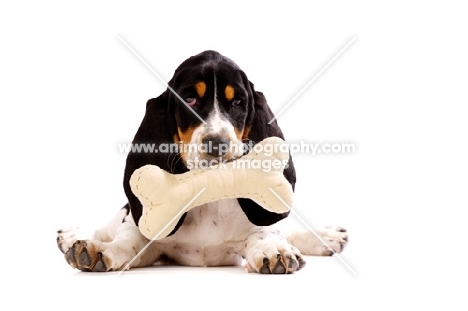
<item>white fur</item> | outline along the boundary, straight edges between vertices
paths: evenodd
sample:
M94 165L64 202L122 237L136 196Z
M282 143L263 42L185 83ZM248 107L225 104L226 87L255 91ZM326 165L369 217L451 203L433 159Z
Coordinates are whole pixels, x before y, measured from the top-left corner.
M152 243L137 259L132 262L130 268L148 266L153 264L164 255L170 258L178 264L190 266L213 266L240 265L244 256L251 271L257 272L261 269L264 258L269 259L271 271L278 261L284 261L286 266L289 261L297 261L290 264L289 272L293 272L299 268L297 262L301 258L301 253L309 255L329 255L328 248L308 232L294 232L288 236L284 236L275 226L259 227L250 223L235 199L223 200L197 207L189 212L183 224L174 235ZM131 218L122 209L110 223L107 227L97 230L92 237L85 239L89 252L101 252L106 259L107 270L121 270L144 248L148 241L141 233ZM347 241L346 233L337 231L341 228L330 228L321 229L320 235L329 242L336 252L341 252ZM66 254L78 238L73 230L62 230L57 240L62 251Z

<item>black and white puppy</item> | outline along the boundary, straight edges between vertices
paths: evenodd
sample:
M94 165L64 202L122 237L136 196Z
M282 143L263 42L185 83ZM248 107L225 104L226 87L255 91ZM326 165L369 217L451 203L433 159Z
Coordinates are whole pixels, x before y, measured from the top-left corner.
M250 199L227 199L199 206L184 214L170 235L153 243L137 256L149 241L141 234L137 225L142 213L142 206L130 189L129 178L135 170L147 164L157 165L170 173L179 174L188 171L189 163L199 160L227 161L242 156L241 148L221 148L222 145L239 145L245 140L258 142L270 136L284 137L276 121L267 124L274 117L263 94L257 91L242 70L230 59L214 51L205 51L184 61L176 70L167 90L158 97L148 101L144 118L134 138L133 144L152 144L157 147L165 144L200 145L204 144L212 147L201 150L194 148L181 148L179 152L128 153L124 178L124 188L129 203L122 208L108 226L95 231L92 235L83 237L76 229L63 229L58 231L57 243L70 266L85 271L113 271L127 268L151 266L158 261L169 259L176 264L192 266L215 266L240 265L244 258L251 271L270 274L280 274L291 273L300 269L306 264L302 255L331 255L335 252L341 252L348 241L346 230L339 227L324 227L317 232L334 251L324 245L310 232L295 232L285 234L272 225L287 217L288 213L278 214L267 211ZM293 189L297 178L291 158L283 173Z

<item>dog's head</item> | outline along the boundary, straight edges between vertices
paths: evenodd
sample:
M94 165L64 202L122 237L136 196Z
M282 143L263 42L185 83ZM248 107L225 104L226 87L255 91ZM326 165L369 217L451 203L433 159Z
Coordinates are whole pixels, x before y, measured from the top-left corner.
M242 140L248 138L251 119L254 109L254 99L251 85L244 72L231 60L215 51L206 51L188 59L176 69L173 79L169 83L170 88L169 99L170 104L169 111L175 116L176 130L173 139L175 143L180 143L180 154L185 163L203 160L213 162L229 160L243 155Z
M230 59L214 51L205 51L186 60L176 69L173 78L169 81L167 90L158 97L148 101L145 117L133 142L139 144L153 144L157 150L161 144L175 144L179 146L176 160L174 153L150 153L146 155L136 155L140 160L135 163L130 155L127 165L137 165L141 162L157 165L168 171L175 173L198 167L197 163L205 161L203 165L227 161L241 156L246 150L242 142L247 139L251 143L256 143L268 137L275 136L285 139L276 121L269 123L274 117L262 93L256 91L244 72Z
M237 147L244 139L255 144L268 137L275 136L285 139L276 121L269 123L274 117L263 94L255 90L253 85L242 70L231 60L214 51L205 51L186 60L176 70L173 77L169 82L167 90L158 97L151 99L147 102L145 116L133 140L134 145L151 145L155 149L147 153L132 149L127 158L124 180L124 186L132 211L136 223L142 214L142 207L139 201L133 194L129 185L130 178L136 169L148 164L156 165L173 174L183 173L190 169L188 162L198 159L213 162L230 160L239 156L246 150ZM251 200L238 198L240 205L250 221L256 225L270 225L287 216L288 213L278 214L267 211ZM291 158L283 172L293 189L296 179L293 163ZM161 150L161 146L175 143L182 145L175 151ZM204 145L208 148L199 148ZM188 150L183 146L188 145Z

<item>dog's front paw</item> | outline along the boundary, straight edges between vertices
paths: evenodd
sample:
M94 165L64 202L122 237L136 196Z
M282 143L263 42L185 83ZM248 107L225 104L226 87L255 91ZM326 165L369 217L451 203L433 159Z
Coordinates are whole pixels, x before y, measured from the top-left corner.
M291 245L281 236L273 234L272 236L264 233L257 233L250 237L246 242L245 255L247 262L247 269L251 272L257 272L263 274L283 274L292 273L299 270L304 267L306 263L303 257L297 248Z
M112 258L113 254L103 248L104 246L102 242L95 240L88 239L92 234L85 229L77 227L69 227L67 228L63 228L57 231L57 245L60 251L65 254L65 259L71 267L84 271L92 271L99 272L110 271L114 266Z
M70 248L65 254L65 258L69 265L82 271L89 272L104 272L112 270L114 266L111 254L109 254L104 250L102 246L102 242L98 241L86 240L77 240Z
M57 231L57 237L56 239L57 245L60 251L65 254L73 245L77 239L76 228L69 227L65 228L64 228Z
M56 239L57 245L60 251L65 254L73 245L77 240L83 240L92 239L94 235L94 231L89 228L77 227L64 227L57 231L57 237Z

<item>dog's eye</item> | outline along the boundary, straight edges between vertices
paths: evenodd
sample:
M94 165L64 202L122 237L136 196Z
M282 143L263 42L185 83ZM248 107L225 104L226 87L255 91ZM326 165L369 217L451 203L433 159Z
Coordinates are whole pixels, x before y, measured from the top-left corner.
M195 106L197 102L197 99L195 98L187 98L186 100L187 104L191 107Z
M242 100L238 99L233 99L231 103L231 106L234 107L238 107L242 105Z

